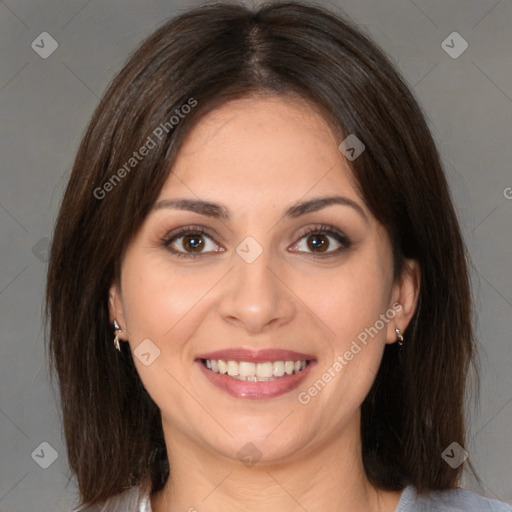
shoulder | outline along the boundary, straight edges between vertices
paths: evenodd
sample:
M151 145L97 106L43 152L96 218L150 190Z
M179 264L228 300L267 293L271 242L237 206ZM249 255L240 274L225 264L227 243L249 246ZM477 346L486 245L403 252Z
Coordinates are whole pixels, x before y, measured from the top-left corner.
M424 496L418 496L413 487L407 487L403 492L397 508L395 512L464 512L468 511L489 512L512 512L512 507L502 502L486 498L467 490L461 489L456 489L445 491L439 491L431 492Z
M74 509L72 512L152 512L150 504L149 495L144 492L140 487L132 487L121 493L112 497L102 504L101 505L85 506Z

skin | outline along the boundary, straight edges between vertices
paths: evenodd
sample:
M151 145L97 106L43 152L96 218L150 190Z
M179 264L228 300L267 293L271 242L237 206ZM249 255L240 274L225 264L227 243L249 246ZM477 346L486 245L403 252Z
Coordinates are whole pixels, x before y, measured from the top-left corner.
M151 212L123 255L120 283L112 283L109 300L110 314L121 325L120 339L128 340L132 351L146 338L159 348L161 354L148 366L133 358L143 384L160 409L171 471L166 487L151 497L153 512L187 511L239 511L241 502L246 511L394 511L401 493L379 491L368 482L362 465L360 431L360 407L373 382L386 344L397 342L395 327L405 330L416 308L420 273L415 262L407 260L400 278L393 280L391 244L386 230L371 214L359 194L348 163L337 148L341 141L314 107L297 98L253 97L230 102L204 117L188 135L157 201L188 198L222 204L230 214L229 220L172 208L157 208ZM271 399L255 400L234 397L210 384L194 361L198 354L231 347L288 349L314 355L318 362L300 388ZM297 393L308 389L349 347L358 334L374 324L396 301L403 307L307 406L298 402ZM160 241L171 232L188 225L203 226L214 239L202 238L204 252L194 258L176 256ZM285 210L299 202L334 195L349 198L362 209L336 204L292 219L284 216ZM329 225L344 233L352 245L336 253L339 243L329 235L320 238L328 248L323 254L310 245L311 235L302 235L309 226L316 230L319 224ZM264 249L261 255L250 265L236 253L236 246L249 235ZM236 454L247 443L254 443L262 456L252 468L243 464ZM191 251L182 238L173 241L171 247L182 252Z

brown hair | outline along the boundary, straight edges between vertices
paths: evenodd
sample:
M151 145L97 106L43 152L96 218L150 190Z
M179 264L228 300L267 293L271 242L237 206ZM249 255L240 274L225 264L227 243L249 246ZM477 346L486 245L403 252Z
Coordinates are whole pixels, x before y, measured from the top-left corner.
M395 344L387 347L375 382L362 407L363 460L368 478L381 489L400 489L411 483L420 492L454 488L463 466L453 470L440 455L453 440L465 446L464 392L474 344L470 312L470 290L464 246L437 150L418 103L386 56L350 22L322 8L297 2L276 2L251 10L241 5L221 3L201 6L170 20L146 39L112 82L93 115L80 146L58 216L51 251L47 287L50 357L60 385L64 430L70 467L77 478L83 503L98 504L135 484L159 491L170 476L159 411L139 379L127 343L120 354L113 348L107 304L109 286L119 276L122 253L156 200L186 133L209 111L230 100L256 94L297 95L319 108L339 133L356 135L367 148L350 166L369 209L388 231L394 248L395 276L399 275L404 257L418 260L422 279L417 310L405 333L406 343L400 353ZM155 143L142 159L134 156L144 146L150 146Z

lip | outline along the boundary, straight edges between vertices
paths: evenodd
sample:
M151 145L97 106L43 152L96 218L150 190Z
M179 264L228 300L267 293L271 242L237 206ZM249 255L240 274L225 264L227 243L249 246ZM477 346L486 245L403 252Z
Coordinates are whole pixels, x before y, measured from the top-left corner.
M217 359L237 361L258 362L263 362L284 361L291 360L296 361L301 360L315 361L315 357L309 354L301 353L293 351L278 349L265 349L256 351L242 348L234 348L232 349L227 349L201 354L196 357L196 360L201 359Z
M304 379L308 376L311 370L316 365L316 360L313 356L292 351L273 349L254 351L243 349L229 349L202 354L195 361L205 376L213 385L232 396L238 398L244 398L256 400L268 399L280 396L291 391L299 386ZM272 381L252 382L237 380L225 374L216 373L206 368L202 359L217 359L256 362L261 362L281 360L307 360L308 364L305 369L295 374L282 376Z

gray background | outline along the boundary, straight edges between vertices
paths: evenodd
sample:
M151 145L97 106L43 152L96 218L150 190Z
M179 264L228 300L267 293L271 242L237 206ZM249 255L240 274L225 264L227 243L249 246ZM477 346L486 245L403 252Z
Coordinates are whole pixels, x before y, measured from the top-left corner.
M64 511L71 509L76 490L73 482L66 485L67 467L56 398L48 383L41 313L46 267L46 249L61 196L80 140L92 112L108 83L133 48L168 17L199 2L184 1L86 0L60 1L0 0L0 68L1 156L0 223L1 235L0 296L1 341L0 350L0 439L1 443L0 502L1 512ZM324 4L343 11L371 34L397 64L423 106L440 149L474 267L475 312L481 351L482 392L480 404L472 409L471 434L466 448L481 475L483 487L467 476L464 485L481 493L512 503L512 388L511 363L512 295L511 248L512 200L511 145L512 93L512 0L333 0ZM58 49L45 60L30 45L43 32L48 32L58 43ZM441 44L455 30L469 43L467 50L454 60ZM51 462L51 450L40 443L48 442L59 455L46 470L39 465ZM447 41L457 51L460 43Z

